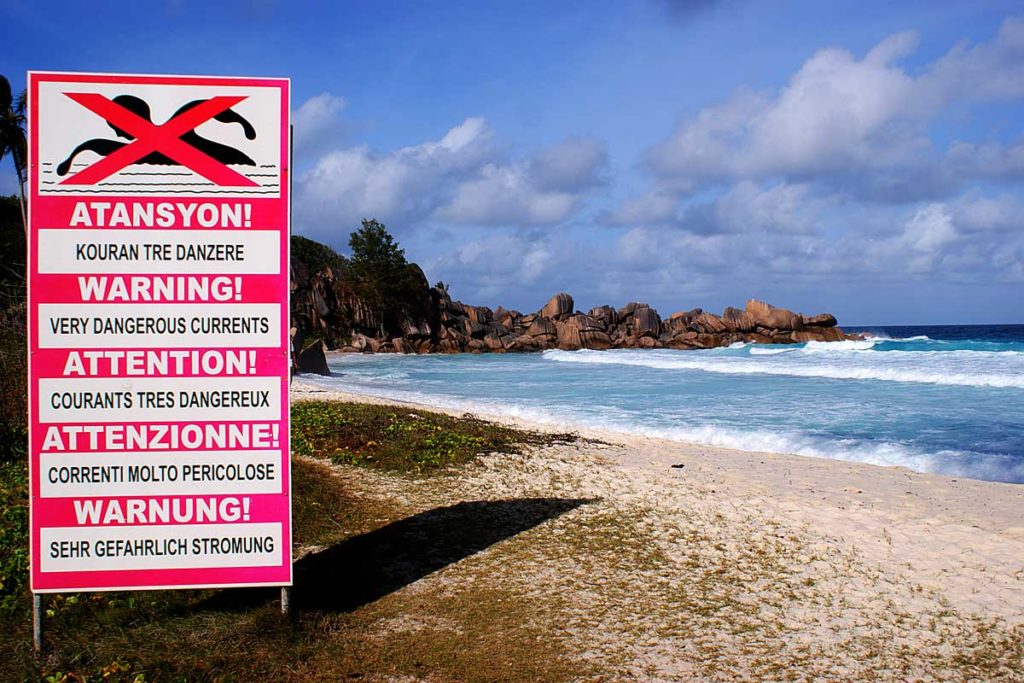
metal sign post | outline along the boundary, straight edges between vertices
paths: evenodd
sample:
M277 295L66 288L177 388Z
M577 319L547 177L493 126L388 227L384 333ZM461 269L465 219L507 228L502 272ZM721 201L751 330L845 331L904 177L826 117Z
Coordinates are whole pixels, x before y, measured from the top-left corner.
M36 653L41 653L43 646L42 613L41 595L37 593L33 593L32 598L33 626L33 648Z

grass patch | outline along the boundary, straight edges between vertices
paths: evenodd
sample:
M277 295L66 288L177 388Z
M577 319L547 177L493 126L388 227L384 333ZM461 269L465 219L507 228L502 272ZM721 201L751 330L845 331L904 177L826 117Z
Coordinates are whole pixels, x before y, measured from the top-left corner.
M380 524L385 523L401 512L392 506L382 505L371 499L356 495L346 487L327 465L307 458L292 458L293 532L296 547L325 546L338 542L355 534L368 532Z
M358 680L459 681L465 683L499 683L503 682L600 680L591 675L592 666L567 656L542 624L551 622L546 605L483 580L447 591L424 594L393 594L351 615L325 615L316 628L332 634L330 645L319 649L295 668L298 680L337 680L336 673Z
M26 468L13 463L0 463L0 613L21 613L26 605L27 583L29 567L28 546L28 485Z
M0 614L23 613L26 605L27 583L29 566L28 549L29 522L28 517L28 502L29 496L26 452L27 435L23 429L6 429L0 436L0 506Z
M369 680L552 681L573 680L582 670L546 634L550 606L525 598L497 582L473 580L455 571L455 582L419 582L408 590L394 590L352 609L304 607L292 623L279 616L276 590L141 591L44 596L46 653L39 659L31 651L30 596L27 589L27 465L23 444L0 459L0 568L3 579L0 619L0 679L38 681L128 681ZM522 446L550 442L554 437L518 431L476 420L354 404L299 403L295 407L295 450L302 454L404 472L428 473L486 452L517 452ZM409 518L411 511L394 502L356 493L328 465L294 456L292 466L294 536L296 547L330 547L364 538ZM469 538L482 532L470 523L449 530ZM430 516L404 530L410 533L429 528ZM377 570L401 572L404 562L396 561ZM339 448L363 455L354 459L337 458Z
M37 661L31 651L28 593L18 595L19 611L0 614L0 657L3 680L104 681L141 683L145 681L368 680L413 679L475 681L571 681L580 670L547 637L542 624L547 622L546 607L490 582L470 581L426 590L396 591L353 610L303 610L292 624L280 617L275 590L169 591L46 595L46 657ZM386 525L381 519L402 519L408 512L389 504L352 495L325 466L297 458L293 463L296 543L328 545Z
M458 418L443 414L419 410L358 403L303 401L292 404L292 447L295 454L328 458L335 463L365 466L391 471L421 473L469 461L484 453L520 453L524 447L576 441L577 437L571 434L550 434L521 430L467 416Z

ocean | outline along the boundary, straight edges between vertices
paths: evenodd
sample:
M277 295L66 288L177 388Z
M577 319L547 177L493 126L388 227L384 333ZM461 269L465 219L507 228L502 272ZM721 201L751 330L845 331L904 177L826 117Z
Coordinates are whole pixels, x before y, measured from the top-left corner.
M536 354L430 355L339 355L329 359L333 377L303 376L303 380L329 388L461 410L511 416L564 427L587 427L715 446L902 466L921 472L1024 484L1024 325L843 328L869 335L864 341L786 345L739 344L714 350L682 351L669 350L551 351Z

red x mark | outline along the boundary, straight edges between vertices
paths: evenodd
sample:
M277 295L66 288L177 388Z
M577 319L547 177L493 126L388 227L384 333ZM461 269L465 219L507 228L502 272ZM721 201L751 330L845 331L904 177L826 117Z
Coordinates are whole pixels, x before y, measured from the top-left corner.
M95 184L153 152L158 151L218 185L237 186L258 186L255 182L179 139L182 135L245 99L245 96L214 96L158 126L117 104L100 94L86 93L65 93L68 97L102 117L111 124L133 136L135 140L65 180L60 184Z

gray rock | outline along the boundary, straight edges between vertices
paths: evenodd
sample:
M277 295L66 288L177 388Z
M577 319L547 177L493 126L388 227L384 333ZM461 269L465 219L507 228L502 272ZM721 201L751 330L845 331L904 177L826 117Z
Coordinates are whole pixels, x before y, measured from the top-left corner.
M552 319L560 319L561 317L571 315L573 312L574 302L572 296L567 293L563 292L553 296L541 310L538 315Z
M297 368L299 372L317 374L327 376L331 375L326 358L326 346L322 340L315 340L309 344L298 353L297 358Z

